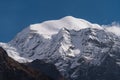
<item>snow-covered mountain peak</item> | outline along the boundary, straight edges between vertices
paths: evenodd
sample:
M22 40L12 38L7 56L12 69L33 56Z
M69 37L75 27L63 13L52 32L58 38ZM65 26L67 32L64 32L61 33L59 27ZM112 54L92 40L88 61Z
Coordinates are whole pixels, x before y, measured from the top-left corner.
M83 66L90 65L99 66L105 61L108 56L117 60L120 60L120 55L117 53L120 53L120 40L119 36L111 32L112 29L109 30L105 28L100 26L101 25L91 23L83 19L76 18L71 16L67 16L58 20L54 20L46 21L42 23L30 25L30 27L28 27L18 34L13 40L9 42L9 46L7 45L5 45L5 49L10 47L12 46L13 48L8 49L9 51L12 50L11 53L15 52L16 56L16 58L17 60L19 55L20 56L18 61L21 59L25 62L24 60L28 59L29 60L41 59L50 62L54 63L61 72L68 77L72 78L73 80L77 80L78 77L77 77L81 68L81 65L84 69L85 67ZM10 54L11 57L14 54ZM4 46L3 43L2 46ZM16 48L15 49L15 50L12 49ZM20 57L25 57L23 58Z
M61 58L67 60L66 58L69 57L75 57L80 56L83 54L84 56L89 54L83 49L87 50L85 49L88 48L84 45L83 44L88 43L86 42L84 41L89 41L87 42L89 43L85 45L87 45L91 48L94 49L93 47L93 43L90 42L95 41L99 43L100 43L106 40L109 41L105 36L107 35L102 27L97 24L93 24L85 20L76 18L71 16L67 16L58 20L54 20L46 21L42 23L30 25L30 27L28 27L21 32L10 42L9 43L13 46L14 46L18 49L19 53L21 53L20 55L25 57L29 59L33 59L33 60L38 58L39 59L48 58L48 56L52 56L51 58L57 57L54 59ZM37 56L40 55L42 56ZM94 55L96 55L95 53ZM90 55L89 57L91 57ZM25 53L27 54L24 54ZM93 55L92 56L93 58Z
M77 31L81 29L87 28L91 27L89 28L97 28L102 29L102 27L98 26L100 25L89 23L91 22L86 21L82 19L79 19L71 16L67 16L58 20L53 20L42 22L44 23L30 25L30 30L31 30L42 35L43 35L44 38L51 38L52 35L56 34L61 30L59 29L65 28L71 30L77 30Z
M73 20L76 19L75 17L71 16L66 16L61 19Z

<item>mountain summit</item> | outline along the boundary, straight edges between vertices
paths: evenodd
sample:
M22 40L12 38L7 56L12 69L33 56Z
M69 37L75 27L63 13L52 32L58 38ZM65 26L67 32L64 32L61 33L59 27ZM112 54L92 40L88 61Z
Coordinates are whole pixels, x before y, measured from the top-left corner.
M117 35L111 32L104 27L99 26L101 25L91 23L85 20L72 17L73 16L68 16L58 20L54 20L46 21L42 23L36 24L31 25L18 34L15 38L8 43L11 47L15 48L17 53L19 53L19 56L23 58L23 56L26 61L31 61L37 59L46 60L44 61L50 62L56 65L60 72L66 77L71 80L119 80L120 78L119 66L120 58L120 47L119 42L120 44L120 39L119 35ZM18 61L22 61L20 60L16 59ZM112 77L110 76L115 75Z
M77 30L78 30L91 27L92 28L100 28L100 26L93 24L89 23L89 22L82 19L75 18L71 16L66 16L68 17L65 17L59 20L56 20L46 21L40 24L35 24L30 26L30 30L32 30L40 34L44 35L45 39L47 35L48 36L51 37L52 35L56 34L61 30L59 29L65 28L70 30L74 30L72 29Z
M96 24L92 24L89 22L82 19L71 17L73 16L67 16L63 18L62 18L59 20L54 20L46 21L41 23L30 25L30 27L27 27L29 28L23 30L24 35L26 32L33 33L37 33L41 35L45 38L51 38L52 36L52 35L56 34L63 28L65 28L71 30L77 30L77 31L81 29L88 28L103 28L101 27L100 26Z

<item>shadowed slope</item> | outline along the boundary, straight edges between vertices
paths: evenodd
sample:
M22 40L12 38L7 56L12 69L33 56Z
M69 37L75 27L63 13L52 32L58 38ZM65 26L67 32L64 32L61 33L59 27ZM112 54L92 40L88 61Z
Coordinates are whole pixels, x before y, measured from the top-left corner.
M53 80L51 79L50 78L39 71L40 72L33 70L33 69L26 66L15 61L9 57L8 56L6 52L3 48L0 47L0 80Z

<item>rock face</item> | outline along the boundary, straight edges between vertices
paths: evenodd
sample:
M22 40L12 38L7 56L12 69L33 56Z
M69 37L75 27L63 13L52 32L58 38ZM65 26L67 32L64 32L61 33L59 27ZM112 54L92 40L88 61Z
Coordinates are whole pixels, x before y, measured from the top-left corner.
M61 74L57 69L55 65L51 63L46 63L46 62L42 60L37 59L33 61L34 62L28 63L26 64L30 67L31 67L36 70L39 71L43 72L45 75L49 76L54 80L65 80L63 76Z
M6 45L4 46L6 50L7 51L12 53L15 52L17 57L14 59L16 60L24 63L24 61L35 60L37 59L44 60L51 63L56 65L57 69L66 77L70 80L120 80L119 75L120 77L119 65L120 67L120 36L113 33L115 31L109 31L112 29L108 29L97 24L93 24L87 21L69 16L68 16L58 20L46 21L42 23L38 24L31 25L18 34L17 36ZM31 67L38 69L38 67L43 70L44 70L48 67L41 67L30 64ZM39 64L39 61L36 61L32 63L41 65L42 63ZM9 55L13 58L13 53ZM54 72L58 74L56 76L60 75L59 74L58 72ZM15 48L17 50L12 49L11 47ZM19 58L18 60L18 56L20 56ZM3 46L3 44L0 45ZM47 71L44 72L47 73ZM51 75L49 74L48 74L46 75ZM52 78L54 78L53 75Z
M8 57L8 56L5 50L1 47L0 48L0 80L64 80L62 79L51 79L53 78L44 74L43 75L43 71L42 73L40 69L39 71L32 69L34 68L31 68L25 65L19 63L13 60L12 58ZM46 65L43 67L48 66L49 69L49 67L50 66ZM54 73L53 74L54 76Z
M70 72L72 72L72 69L73 71L76 70L75 74L78 75L73 77L75 78L71 80L119 80L120 78L120 67L117 63L116 65L116 60L111 57L108 55L105 60L106 61L102 61L104 62L100 64L102 65L96 66L98 65L94 66L96 65L91 65L83 60L83 63L81 64L82 65L76 68L73 69L72 68Z

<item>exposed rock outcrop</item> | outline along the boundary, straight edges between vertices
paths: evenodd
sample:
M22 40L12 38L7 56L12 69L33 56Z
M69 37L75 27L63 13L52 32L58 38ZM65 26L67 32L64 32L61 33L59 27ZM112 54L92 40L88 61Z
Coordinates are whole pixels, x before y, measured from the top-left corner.
M23 64L21 64L13 60L12 58L8 57L8 56L5 50L1 47L0 48L0 80L55 80L55 79L53 79L50 77L46 75L42 72L40 72L41 70L38 71ZM56 80L59 80L57 78ZM46 64L45 66L47 66Z

